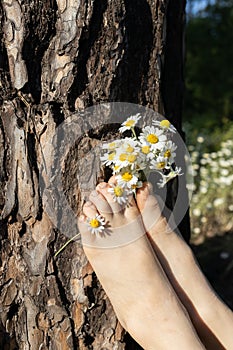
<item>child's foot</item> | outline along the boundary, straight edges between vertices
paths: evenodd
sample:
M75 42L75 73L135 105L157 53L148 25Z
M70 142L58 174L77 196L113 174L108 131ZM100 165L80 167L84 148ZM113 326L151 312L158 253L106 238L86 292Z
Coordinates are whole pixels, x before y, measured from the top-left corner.
M141 213L146 230L152 246L162 266L179 297L185 306L204 344L210 349L233 349L233 340L232 336L233 322L233 315L217 297L210 287L200 270L194 258L191 250L181 237L169 228L166 220L162 215L157 200L152 194L152 186L149 184L144 184L142 188L138 189L136 199L137 205Z
M84 205L83 215L79 220L79 228L81 233L84 250L100 281L112 303L119 320L123 326L144 349L203 349L203 348L185 310L174 292L154 254L148 241L138 208L133 198L128 206L122 206L114 202L112 196L108 191L110 185L102 182L90 196L90 201ZM89 232L87 221L94 219L97 215L101 215L100 219L105 218L105 231L96 235ZM98 227L97 221L92 221L92 226Z

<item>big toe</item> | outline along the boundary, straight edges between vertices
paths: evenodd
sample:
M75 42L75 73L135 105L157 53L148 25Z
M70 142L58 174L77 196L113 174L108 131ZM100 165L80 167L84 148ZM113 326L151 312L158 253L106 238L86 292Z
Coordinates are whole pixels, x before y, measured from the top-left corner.
M158 202L156 198L152 193L152 185L149 183L144 183L142 187L137 190L136 199L137 205L141 213L144 225L147 231L154 227L159 222L165 218L162 215L160 207Z
M141 213L142 212L147 209L152 210L156 210L160 212L160 216L161 215L161 211L160 211L158 202L156 198L152 193L153 193L153 188L151 184L152 183L143 183L143 186L137 190L136 197L136 199L137 205Z

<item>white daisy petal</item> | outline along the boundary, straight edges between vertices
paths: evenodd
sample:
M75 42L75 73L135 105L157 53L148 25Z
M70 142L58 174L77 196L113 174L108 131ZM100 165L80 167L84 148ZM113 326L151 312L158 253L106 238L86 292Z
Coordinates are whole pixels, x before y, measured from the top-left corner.
M120 140L111 140L113 141L103 143L102 148L107 150L109 151L113 151L121 145L122 141L123 140L118 139Z
M153 126L145 126L147 127L143 128L142 132L139 137L139 139L141 143L142 144L150 146L151 151L154 151L159 150L164 147L167 140L167 136L164 134L163 130L160 130L160 129Z
M121 186L126 188L131 189L135 186L137 185L138 181L139 175L135 173L129 169L123 169L120 174L116 176L117 183Z
M141 117L139 113L137 114L126 119L127 120L120 125L122 125L119 129L120 132L122 133L127 130L129 130L135 127L135 126Z
M112 194L113 198L113 200L121 205L122 204L126 204L128 201L128 196L133 192L127 189L128 188L123 187L118 184L115 185L112 185L112 187L108 189L108 192Z
M110 165L115 162L115 159L116 153L114 150L113 152L105 153L102 157L101 155L100 159L103 165L109 166Z
M162 173L160 173L162 177L162 180L161 178L158 184L157 184L159 188L163 188L166 184L168 182L172 179L176 177L176 176L180 176L184 174L182 173L181 172L181 168L176 167L175 170L171 170L169 173L169 174L166 175Z
M155 170L162 170L167 168L167 159L165 157L159 156L157 158L152 160L150 164L150 169Z
M175 133L176 133L176 129L175 128L168 120L164 119L165 120L157 121L158 120L151 122L154 124L152 125L158 126L164 130L169 131Z
M88 226L88 230L93 234L100 234L104 231L105 227L105 220L101 215L97 214L96 213L95 217L90 219L89 217L87 220Z
M140 154L144 159L148 161L149 160L153 159L155 156L155 155L151 149L150 145L148 145L148 144L144 142L140 144L140 152L141 150Z
M171 164L173 163L176 155L175 151L177 148L177 146L170 140L169 140L161 151L161 153L169 162Z

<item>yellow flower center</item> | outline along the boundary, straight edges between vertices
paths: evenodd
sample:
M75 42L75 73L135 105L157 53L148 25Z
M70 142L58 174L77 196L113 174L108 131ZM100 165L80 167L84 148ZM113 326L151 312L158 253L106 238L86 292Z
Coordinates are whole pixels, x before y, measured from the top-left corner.
M171 152L172 151L168 150L164 153L164 157L166 158L170 158L171 156Z
M147 154L150 152L150 146L142 146L141 151L142 149L142 153Z
M115 155L115 152L113 152L108 155L108 160L113 160Z
M161 162L157 163L157 169L163 169L165 166L165 162Z
M121 187L117 186L114 188L114 193L117 197L121 197L123 194L123 189Z
M136 159L136 155L131 154L131 155L128 156L128 160L130 163L134 163Z
M118 165L114 166L114 170L117 171L118 170L120 166L116 166Z
M125 161L127 158L127 154L123 153L121 155L120 153L119 160L121 161Z
M162 127L169 128L170 126L170 122L167 120L163 120L160 122L160 126Z
M127 172L126 172L122 175L122 179L127 182L130 181L133 177L133 175L131 173Z
M133 127L135 125L135 121L132 119L130 119L125 122L125 126L129 127Z
M134 150L134 148L132 146L128 145L128 148L127 146L126 150L128 153L132 153Z
M90 226L93 228L98 228L100 226L100 222L95 218L90 221Z
M158 137L154 134L149 134L146 139L147 139L147 140L149 143L154 144L158 142L159 141Z
M114 149L116 146L115 142L113 142L108 145L109 149Z

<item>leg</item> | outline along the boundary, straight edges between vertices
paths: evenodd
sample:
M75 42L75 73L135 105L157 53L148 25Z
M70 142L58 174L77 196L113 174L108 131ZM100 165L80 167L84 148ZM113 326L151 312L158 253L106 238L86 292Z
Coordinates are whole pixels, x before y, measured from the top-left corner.
M204 349L186 312L175 293L154 254L145 232L138 209L134 200L126 208L112 202L112 197L108 192L109 184L103 183L96 188L98 192L94 191L90 196L90 201L83 208L84 216L78 221L85 252L99 279L111 301L119 320L123 326L144 349L193 349ZM98 212L106 218L111 232L104 237L93 236L89 233L85 222L86 218L93 218ZM120 246L116 246L116 241L112 241L111 237L118 234L126 237L130 237L129 241L121 242ZM136 232L138 236L132 239L131 232ZM102 241L105 248L101 247Z
M216 349L233 349L233 314L222 302L216 295L211 288L200 270L192 253L191 250L181 237L168 228L167 222L162 216L157 202L154 196L151 195L149 186L145 184L142 189L139 189L137 195L137 204L142 214L144 224L147 230L148 236L155 252L159 259L161 264L178 295L188 311L191 318L200 337L207 348L211 350ZM154 216L154 224L150 219Z

